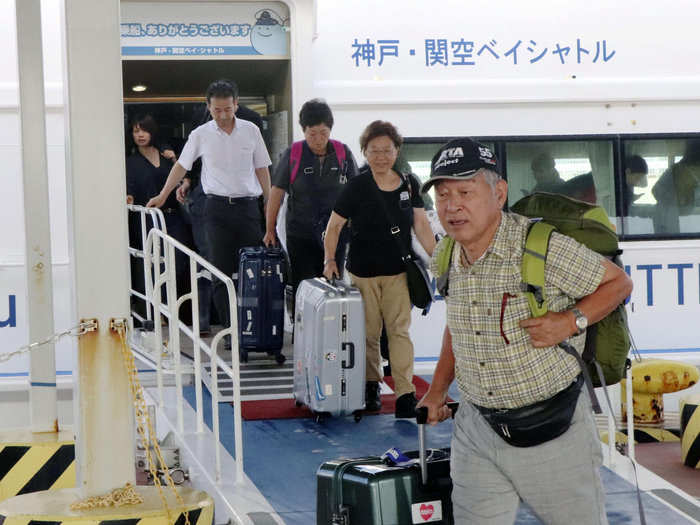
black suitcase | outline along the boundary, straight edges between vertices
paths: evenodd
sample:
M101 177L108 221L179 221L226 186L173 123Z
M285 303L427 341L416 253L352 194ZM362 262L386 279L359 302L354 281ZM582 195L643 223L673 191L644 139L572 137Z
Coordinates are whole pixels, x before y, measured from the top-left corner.
M425 423L428 411L419 410L417 420L419 424L419 451L409 452L405 455L414 462L409 465L397 465L378 456L349 460L335 460L323 463L317 473L317 525L406 525L416 523L453 524L451 497L452 486L449 463L450 449L425 449ZM450 404L454 414L457 404Z
M285 357L281 352L284 334L284 294L287 269L284 253L278 248L267 248L262 247L248 247L240 249L240 259L238 277L238 316L240 357L242 362L247 362L248 351L262 351L274 356L278 363L284 363Z

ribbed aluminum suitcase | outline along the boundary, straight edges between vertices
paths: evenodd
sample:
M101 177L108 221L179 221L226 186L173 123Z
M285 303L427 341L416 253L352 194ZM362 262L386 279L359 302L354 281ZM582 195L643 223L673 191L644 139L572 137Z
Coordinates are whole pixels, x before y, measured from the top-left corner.
M363 302L360 291L341 282L330 283L323 279L317 278L302 281L298 288L296 298L294 336L294 393L297 405L307 405L315 414L318 422L326 415L336 416L354 414L357 422L361 417L360 411L365 407L365 322Z
M238 277L238 309L240 359L245 362L249 351L263 351L275 357L278 363L283 363L285 358L282 353L284 330L284 297L286 270L286 260L282 251L278 248L246 247L240 250L240 259Z

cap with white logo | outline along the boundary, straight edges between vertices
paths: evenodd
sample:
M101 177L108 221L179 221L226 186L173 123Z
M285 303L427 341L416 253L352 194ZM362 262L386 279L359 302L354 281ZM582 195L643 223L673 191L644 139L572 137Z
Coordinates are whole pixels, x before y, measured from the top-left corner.
M466 180L475 176L479 169L485 168L498 173L497 164L497 158L489 148L468 138L459 138L451 141L440 148L431 161L431 178L422 185L421 192L425 193L437 180L450 179Z

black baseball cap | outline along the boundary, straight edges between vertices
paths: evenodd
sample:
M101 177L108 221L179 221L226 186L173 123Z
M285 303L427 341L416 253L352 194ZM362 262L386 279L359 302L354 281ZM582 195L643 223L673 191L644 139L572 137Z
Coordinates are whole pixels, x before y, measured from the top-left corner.
M480 169L484 168L498 173L496 155L486 146L467 137L452 140L440 148L431 161L431 178L422 185L421 192L425 193L439 180L447 179L454 180L466 180L472 178Z

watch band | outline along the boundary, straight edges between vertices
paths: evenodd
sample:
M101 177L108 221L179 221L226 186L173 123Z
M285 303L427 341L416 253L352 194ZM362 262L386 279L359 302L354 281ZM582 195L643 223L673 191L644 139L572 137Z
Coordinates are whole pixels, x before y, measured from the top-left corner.
M580 310L576 308L571 309L575 316L575 323L577 330L576 335L579 335L586 331L587 323L588 319ZM579 325L579 320L583 320L586 326L585 325L582 329Z

